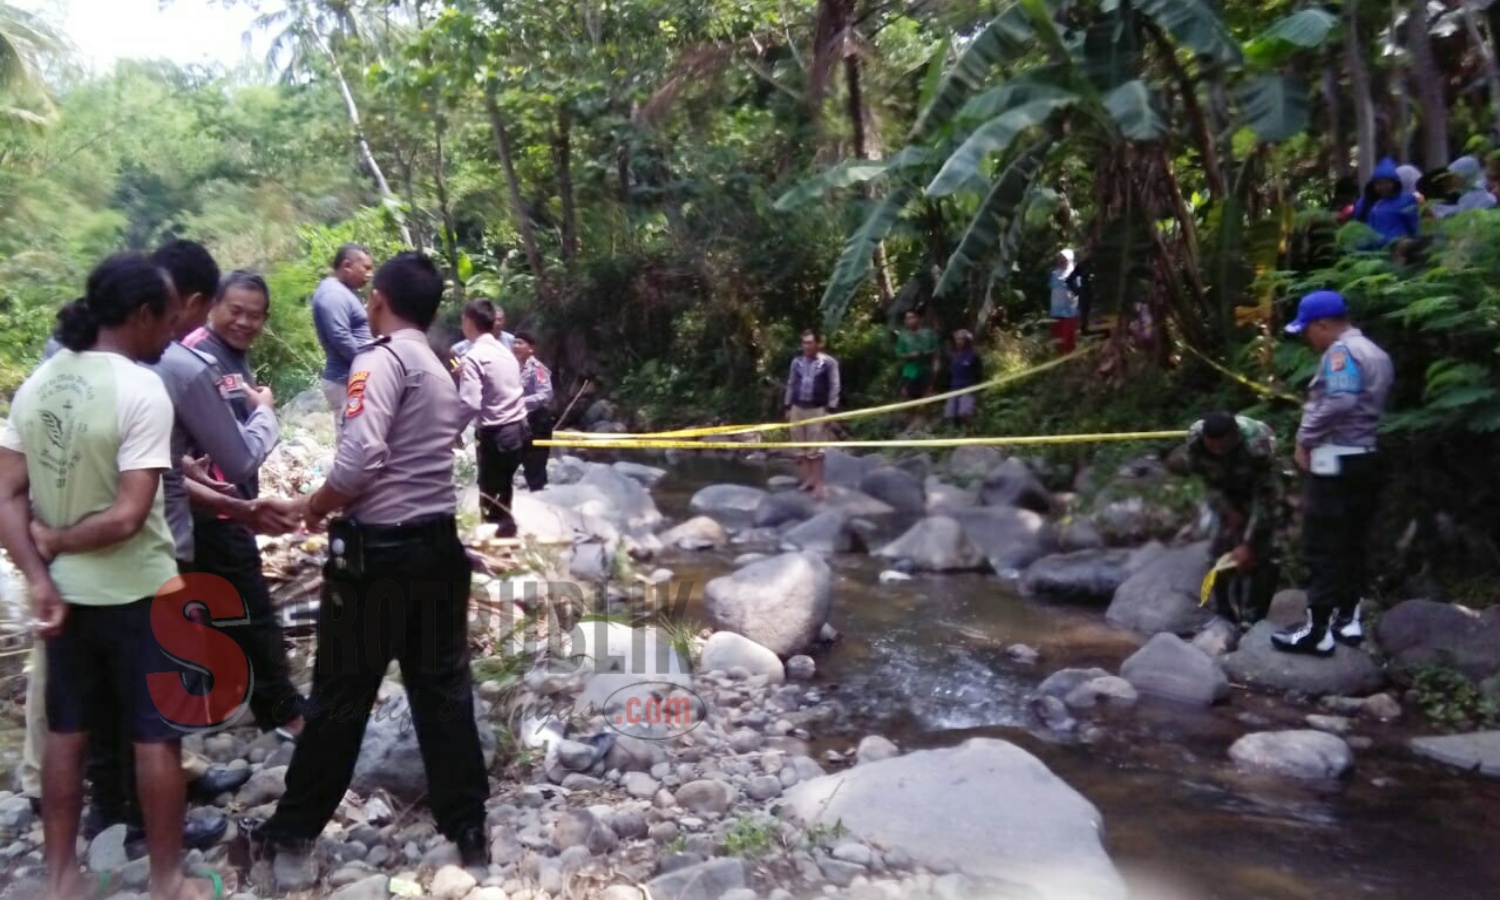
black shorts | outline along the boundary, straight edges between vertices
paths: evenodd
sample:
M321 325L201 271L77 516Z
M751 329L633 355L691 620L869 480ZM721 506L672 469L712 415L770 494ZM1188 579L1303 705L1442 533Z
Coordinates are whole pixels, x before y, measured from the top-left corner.
M925 371L911 378L904 377L899 380L901 396L910 399L915 399L925 396L931 381L931 373Z
M167 656L151 627L152 597L127 604L106 606L69 605L61 635L47 642L46 712L50 731L63 734L85 733L104 726L107 717L117 717L128 740L135 743L162 743L182 739L184 731L170 724L158 711L149 691L147 675L168 671L181 677L187 670Z

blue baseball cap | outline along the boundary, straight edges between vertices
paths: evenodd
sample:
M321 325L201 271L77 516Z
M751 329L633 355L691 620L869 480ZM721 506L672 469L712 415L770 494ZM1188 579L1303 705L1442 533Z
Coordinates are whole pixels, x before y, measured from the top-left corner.
M1348 309L1345 299L1338 292L1325 290L1306 294L1299 302L1297 318L1284 329L1287 334L1300 334L1312 323L1322 319L1347 317Z

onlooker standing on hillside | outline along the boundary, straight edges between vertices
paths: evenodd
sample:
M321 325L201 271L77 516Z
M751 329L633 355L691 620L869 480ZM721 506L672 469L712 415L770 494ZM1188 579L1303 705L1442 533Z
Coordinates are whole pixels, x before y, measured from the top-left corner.
M550 457L550 448L533 446L536 439L546 440L552 438L554 421L551 405L553 398L551 371L535 356L535 339L531 333L519 330L514 337L514 354L521 366L520 371L523 393L523 404L526 409L530 435L522 451L522 467L529 491L539 491L545 488L548 482L547 464Z
M1304 334L1310 346L1323 357L1311 384L1296 439L1296 462L1305 472L1302 508L1303 553L1309 572L1308 611L1305 623L1273 634L1272 641L1277 650L1326 656L1335 652L1337 642L1359 644L1364 637L1358 608L1368 581L1366 544L1377 506L1380 477L1376 452L1379 427L1395 374L1389 356L1350 323L1345 299L1334 291L1318 291L1301 298L1297 319L1285 329L1291 334Z
M1367 225L1379 235L1379 240L1369 245L1364 249L1375 249L1400 239L1418 237L1420 232L1420 210L1415 196L1404 189L1395 160L1388 158L1381 160L1365 188L1364 193L1352 210L1352 218Z
M341 429L347 397L347 384L353 359L363 347L373 341L366 312L358 294L368 283L373 269L373 259L365 248L356 244L347 244L339 248L332 263L332 272L317 286L312 299L312 314L317 336L325 354L326 363L322 375L322 389Z
M954 348L949 360L949 390L958 390L979 384L982 379L982 360L974 347L972 334L966 330L960 330L954 333ZM977 406L977 393L970 393L947 399L945 406L945 418L952 423L966 426L974 417Z
M795 424L824 416L838 409L841 387L838 363L833 357L823 352L819 335L815 330L809 329L803 332L801 339L802 353L792 360L783 400L783 410L794 424L790 431L791 443L825 442L830 439L831 431L827 423ZM811 492L818 500L827 497L824 482L824 451L820 448L806 448L797 453L799 470L802 480L798 489Z
M163 650L151 626L154 597L179 574L163 505L162 475L172 468L173 404L159 377L143 365L160 359L176 328L181 302L156 262L123 254L106 260L90 274L86 295L60 312L58 336L63 348L41 365L17 392L0 443L0 541L26 579L40 638L47 640L47 742L43 762L43 822L50 897L76 897L94 894L78 867L77 841L83 798L83 762L90 732L116 722L134 746L154 897L203 897L202 887L188 884L181 871L185 798L179 731L157 708L147 681L153 673L186 673Z
M496 524L498 537L515 537L517 530L512 511L514 477L521 464L521 452L529 437L519 364L513 354L494 336L495 308L489 300L474 300L465 307L461 326L472 344L462 361L458 394L468 414L476 423L476 449L481 510L484 521Z
M1071 279L1074 269L1074 251L1065 248L1059 252L1049 277L1050 305L1050 315L1053 319L1052 335L1059 352L1064 355L1072 353L1076 347L1079 331L1079 299Z
M934 330L922 326L919 313L915 310L907 310L904 319L904 330L897 334L896 351L900 364L900 394L905 399L917 399L929 395L940 348L939 340Z

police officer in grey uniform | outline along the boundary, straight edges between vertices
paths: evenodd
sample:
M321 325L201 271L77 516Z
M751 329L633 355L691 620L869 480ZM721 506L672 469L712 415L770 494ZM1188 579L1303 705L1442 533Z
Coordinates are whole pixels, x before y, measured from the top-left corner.
M489 786L475 721L466 622L472 569L456 527L452 448L468 419L450 375L428 345L426 333L436 315L445 288L440 273L425 254L402 253L380 267L367 303L370 322L380 338L357 355L352 366L336 459L324 485L305 501L308 527L320 527L327 515L343 512L328 524L330 551L317 627L318 649L305 723L286 777L287 790L271 819L253 829L256 842L280 853L306 854L342 800L351 780L369 714L390 660L399 661L428 781L430 802L441 834L456 843L466 867L489 864L484 815Z
M1323 356L1312 382L1297 436L1296 461L1305 472L1303 504L1303 551L1309 570L1309 608L1305 622L1272 635L1272 643L1280 651L1330 656L1339 642L1356 645L1364 639L1358 606L1368 582L1366 545L1378 498L1377 432L1395 374L1389 356L1349 323L1346 299L1332 291L1318 291L1301 298L1297 319L1286 328L1289 334L1305 334L1308 343Z

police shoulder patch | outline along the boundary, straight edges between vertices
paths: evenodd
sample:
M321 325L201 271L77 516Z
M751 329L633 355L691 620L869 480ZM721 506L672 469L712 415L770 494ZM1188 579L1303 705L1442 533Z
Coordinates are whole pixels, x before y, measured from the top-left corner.
M351 418L356 417L362 413L364 408L363 396L351 396L346 406L345 413L345 418Z
M347 393L350 399L363 396L370 375L370 371L359 371L351 374L347 386Z
M1341 372L1348 366L1348 354L1346 350L1342 348L1336 348L1330 353L1329 360L1329 366L1332 372Z

